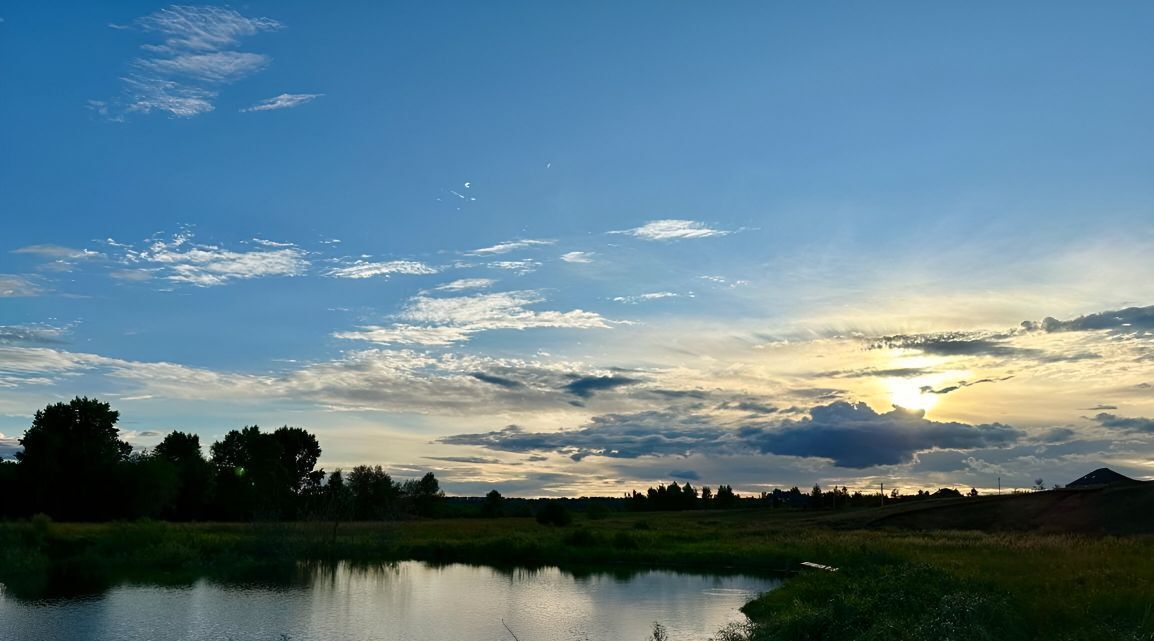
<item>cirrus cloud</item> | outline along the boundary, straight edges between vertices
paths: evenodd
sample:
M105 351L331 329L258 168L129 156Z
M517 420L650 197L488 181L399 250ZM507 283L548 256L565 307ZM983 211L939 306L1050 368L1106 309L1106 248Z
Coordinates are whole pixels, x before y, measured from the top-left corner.
M702 222L682 219L663 219L650 221L643 225L635 228L610 232L614 234L624 234L651 241L666 241L704 238L729 235L730 231L715 229Z

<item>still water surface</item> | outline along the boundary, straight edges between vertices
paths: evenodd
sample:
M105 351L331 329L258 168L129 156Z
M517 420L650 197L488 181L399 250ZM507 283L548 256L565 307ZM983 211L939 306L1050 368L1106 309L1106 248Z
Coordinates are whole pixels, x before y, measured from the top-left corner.
M364 568L343 564L308 571L302 580L288 586L224 585L202 580L184 587L120 586L92 598L20 601L0 591L0 639L58 641L150 641L154 640L271 641L513 641L513 636L502 626L503 619L521 641L646 641L656 620L668 629L670 641L704 641L730 622L744 620L738 608L753 597L779 584L773 579L745 576L719 576L660 571L620 574L597 573L576 575L553 568L505 570L465 565L432 566L416 561Z

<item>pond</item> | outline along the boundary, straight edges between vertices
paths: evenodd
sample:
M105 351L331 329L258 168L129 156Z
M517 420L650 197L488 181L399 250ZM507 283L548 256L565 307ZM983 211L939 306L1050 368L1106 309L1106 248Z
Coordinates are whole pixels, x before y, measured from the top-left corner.
M665 571L571 573L554 568L508 570L459 564L437 566L418 562L401 562L383 565L355 566L346 563L303 569L300 579L279 585L255 584L226 585L203 580L179 587L120 585L93 597L24 601L0 592L0 639L57 641L201 640L228 641L513 641L514 635L521 641L646 641L656 620L666 627L670 641L704 641L732 621L745 620L737 609L758 594L778 586L778 580L744 575L707 575Z

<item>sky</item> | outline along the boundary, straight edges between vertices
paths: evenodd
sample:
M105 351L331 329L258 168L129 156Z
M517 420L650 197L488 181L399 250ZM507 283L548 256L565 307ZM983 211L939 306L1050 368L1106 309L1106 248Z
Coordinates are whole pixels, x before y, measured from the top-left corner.
M883 3L493 2L260 2L180 6L144 1L45 3L19 0L0 7L0 456L10 459L37 409L78 395L99 398L120 411L122 435L137 448L153 447L172 429L196 433L204 446L245 425L304 427L318 436L325 470L379 463L397 479L433 471L450 494L540 496L615 495L669 481L732 485L740 494L816 484L862 489L1009 488L1068 482L1100 466L1154 480L1154 39L1154 5L1142 2Z

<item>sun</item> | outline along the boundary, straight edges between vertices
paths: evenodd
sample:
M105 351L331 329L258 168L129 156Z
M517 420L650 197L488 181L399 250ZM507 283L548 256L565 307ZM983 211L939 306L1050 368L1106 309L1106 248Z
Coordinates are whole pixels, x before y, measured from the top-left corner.
M902 378L896 378L886 379L885 384L888 390L892 404L906 409L928 411L934 407L940 399L940 395L932 392L932 382L919 377L914 379Z

